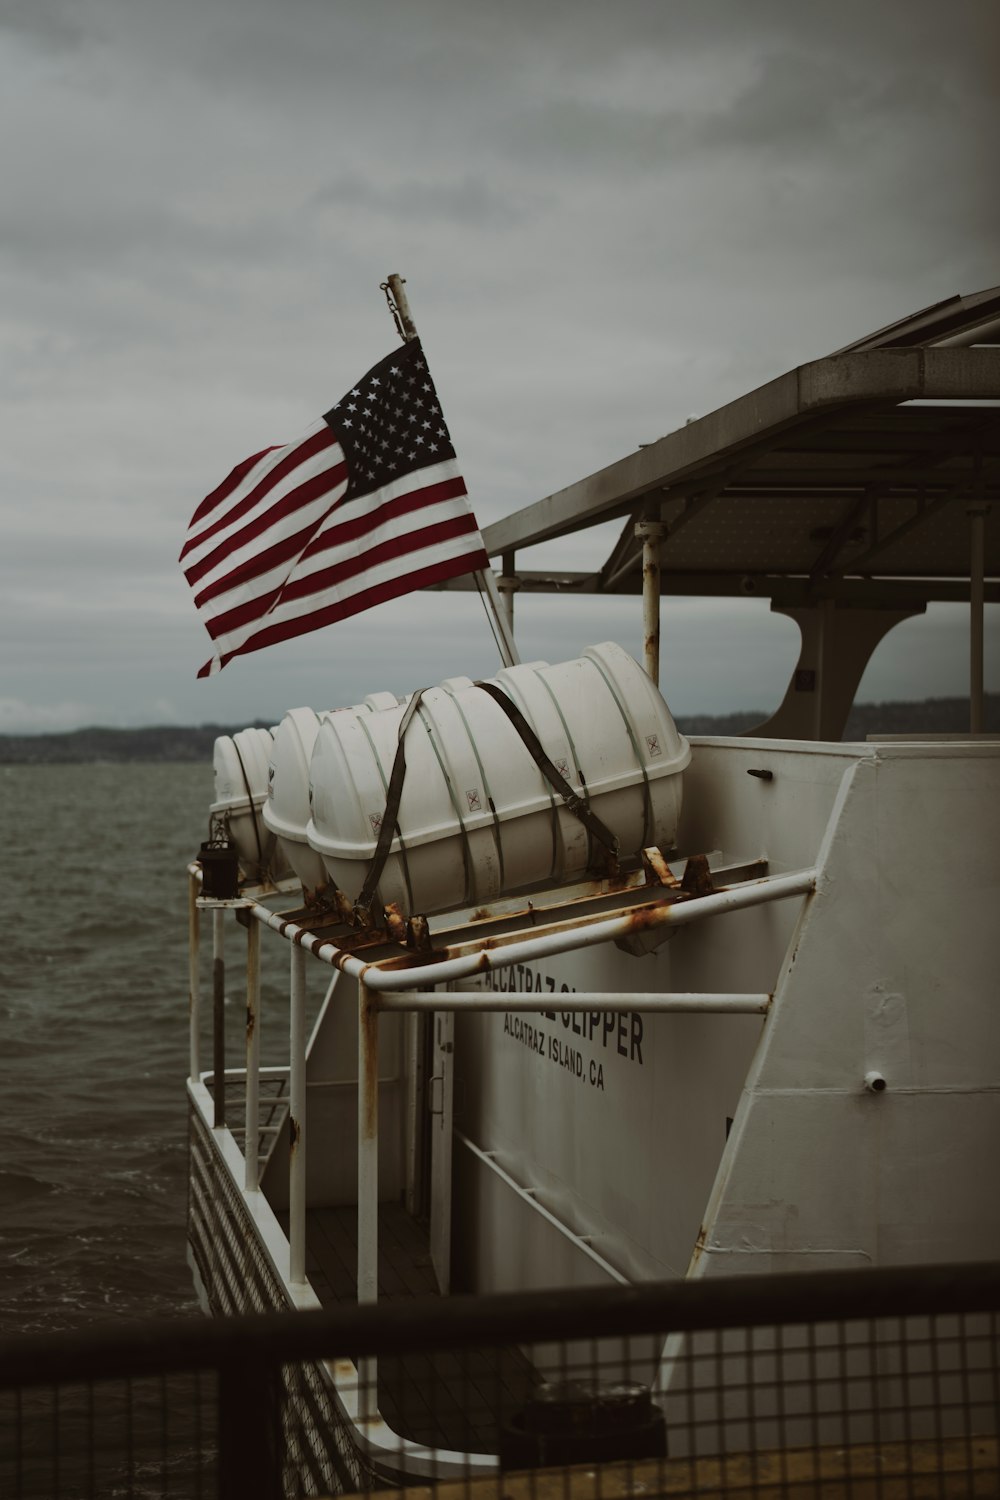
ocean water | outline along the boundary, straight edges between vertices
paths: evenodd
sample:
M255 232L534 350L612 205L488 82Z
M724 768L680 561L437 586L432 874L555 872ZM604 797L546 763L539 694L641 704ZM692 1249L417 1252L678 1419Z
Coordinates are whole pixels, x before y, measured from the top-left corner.
M3 1103L0 1112L0 1333L58 1330L111 1319L196 1314L186 1256L187 894L185 868L205 834L213 778L210 765L99 765L0 767L0 831L10 877L0 954L0 1050Z

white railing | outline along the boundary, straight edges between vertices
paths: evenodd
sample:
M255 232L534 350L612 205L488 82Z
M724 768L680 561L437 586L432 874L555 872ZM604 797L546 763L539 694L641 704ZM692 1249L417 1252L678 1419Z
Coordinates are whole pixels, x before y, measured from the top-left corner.
M247 930L246 987L247 994L244 1189L247 1194L259 1193L260 964L259 941L261 926L275 931L290 944L289 1107L289 1277L295 1287L305 1284L306 1212L306 1086L305 953L355 980L358 987L358 1301L377 1300L378 1228L378 1104L379 1016L381 1012L460 1011L542 1011L546 1002L536 993L426 989L427 967L416 955L412 967L384 967L360 958L248 896L220 903L199 897L200 868L189 866L191 884L190 1053L193 1082L198 1080L200 1009L198 970L200 910L212 911L213 951L214 1125L217 1130L225 1125L224 953L222 927L226 908L238 908ZM543 911L534 909L534 926L484 937L470 932L462 941L450 943L432 969L435 986L452 983L656 929L685 925L729 912L806 895L816 890L816 868L746 881L725 890L682 900L655 900L609 913L583 914L542 922ZM620 994L595 991L560 994L560 1010L573 1011L767 1014L772 996L766 992ZM548 1217L548 1211L529 1194L524 1200Z

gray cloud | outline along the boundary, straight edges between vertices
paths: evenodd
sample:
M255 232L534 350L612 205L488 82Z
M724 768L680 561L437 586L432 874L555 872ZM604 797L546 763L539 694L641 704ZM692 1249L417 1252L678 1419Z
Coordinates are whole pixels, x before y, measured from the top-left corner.
M26 645L0 662L0 713L142 717L169 703L179 718L252 718L301 686L300 702L385 685L401 690L439 671L489 670L491 645L469 596L376 611L361 627L234 665L208 686L192 680L207 648L175 560L195 503L247 452L294 436L382 354L394 338L377 286L390 270L404 272L478 514L483 523L558 488L790 367L938 298L996 282L996 201L989 162L999 118L988 67L996 7L970 0L946 12L930 0L838 5L630 0L613 7L568 0L488 6L446 1L257 0L18 0L0 10L0 146L6 189L0 255L0 494L4 622ZM556 601L521 601L526 652L556 658L605 633L637 648L636 604L609 600L605 614ZM730 708L743 685L722 646L675 684L679 707ZM599 561L605 529L543 550L549 561L576 567ZM772 623L758 610L752 629L770 650ZM707 606L721 634L736 627L724 608Z

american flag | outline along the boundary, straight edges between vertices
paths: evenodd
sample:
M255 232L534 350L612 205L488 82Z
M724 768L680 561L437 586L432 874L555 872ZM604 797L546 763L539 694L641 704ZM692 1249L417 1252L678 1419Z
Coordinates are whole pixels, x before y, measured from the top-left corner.
M328 412L293 443L266 449L241 463L196 509L180 558L216 654L198 673L200 678L218 672L231 658L310 632L396 596L490 566L419 340L414 339L376 365Z

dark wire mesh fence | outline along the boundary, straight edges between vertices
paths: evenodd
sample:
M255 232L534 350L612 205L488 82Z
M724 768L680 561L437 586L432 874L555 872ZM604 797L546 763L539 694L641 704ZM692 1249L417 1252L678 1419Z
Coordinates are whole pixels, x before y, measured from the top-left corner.
M1000 1494L1000 1266L967 1266L673 1283L419 1303L88 1330L58 1338L8 1340L0 1349L0 1497L299 1497L400 1486L422 1486L422 1497L557 1497L673 1496L972 1496Z

